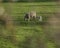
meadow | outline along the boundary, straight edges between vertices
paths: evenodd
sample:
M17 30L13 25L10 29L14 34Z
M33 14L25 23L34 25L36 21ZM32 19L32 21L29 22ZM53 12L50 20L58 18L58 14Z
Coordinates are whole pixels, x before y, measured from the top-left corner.
M1 28L0 31L1 32L0 35L0 48L56 48L56 45L54 41L53 40L53 39L48 40L50 39L48 38L46 33L44 31L42 26L44 26L41 24L45 24L43 23L47 21L49 16L53 16L51 15L57 12L57 9L60 9L60 8L59 4L58 6L56 2L36 2L32 3L34 2L30 3L25 3L19 2L21 3L2 3L2 7L3 5L7 11L8 8L8 12L10 16L12 16L14 23L14 31L10 30L8 30L2 27L3 28L0 27ZM30 21L32 22L27 22L23 20L24 16L27 12L32 11L33 10L37 12L37 16L41 16L40 15L43 17L43 21L42 22L38 22ZM15 33L12 33L13 32ZM15 37L12 37L13 36Z

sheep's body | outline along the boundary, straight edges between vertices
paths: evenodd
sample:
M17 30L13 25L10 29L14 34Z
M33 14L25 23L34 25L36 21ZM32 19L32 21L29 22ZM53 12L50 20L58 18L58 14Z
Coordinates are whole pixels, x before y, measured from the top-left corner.
M42 21L42 16L39 16L39 21Z
M32 20L36 19L36 12L32 11L27 13L26 12L24 19L27 20Z
M25 15L24 20L28 20L29 22L30 18L30 14L28 13L26 14Z
M36 18L36 12L35 11L31 11L30 13L30 17L35 18Z

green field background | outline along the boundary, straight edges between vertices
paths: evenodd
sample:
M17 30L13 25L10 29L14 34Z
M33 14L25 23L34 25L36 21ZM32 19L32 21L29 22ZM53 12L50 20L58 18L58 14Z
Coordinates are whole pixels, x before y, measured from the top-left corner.
M43 25L44 21L48 20L47 19L47 17L51 16L52 14L57 13L57 9L60 9L60 8L59 4L58 6L56 2L36 2L32 3L34 2L30 3L24 3L20 2L22 3L2 3L2 7L3 5L4 7L7 11L9 14L9 16L12 16L14 22L20 23L18 24L20 25L15 25L14 28L14 32L15 37L11 37L14 35L12 33L13 31L9 30L11 31L4 29L6 28L0 27L1 28L0 31L1 32L0 35L0 48L58 48L56 44L52 38L47 37L48 34L44 32L42 25L40 23L41 22L39 22L35 24L35 22L29 22L31 23L27 22L24 22L23 17L24 19L24 15L28 12L33 10L37 12L37 16L42 16L43 17L43 21L42 20L43 24L42 22ZM17 39L15 40L11 39L13 38ZM23 20L23 24L22 22Z

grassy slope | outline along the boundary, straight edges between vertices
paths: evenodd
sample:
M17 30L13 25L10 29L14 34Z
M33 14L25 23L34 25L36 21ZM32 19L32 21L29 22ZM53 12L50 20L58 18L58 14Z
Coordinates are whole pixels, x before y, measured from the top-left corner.
M31 48L37 48L36 46L37 46L37 43L35 42L36 39L38 41L37 39L40 38L41 40L40 41L44 42L44 44L46 44L47 46L46 48L56 48L54 47L56 45L50 41L48 41L48 39L47 40L43 31L41 27L41 25L34 25L34 24L30 25L28 24L28 25L25 24L24 26L23 25L22 26L20 25L20 26L15 26L15 34L16 34L16 38L18 42L21 42L19 43L20 46L17 46L17 48L19 47L20 48L21 47L21 48L25 48L23 47L26 44L26 45L30 43L27 43L26 40L28 38L30 37L32 40L30 46L31 46ZM45 12L49 12L49 13L55 12L56 11L56 9L60 9L57 6L50 6L50 5L56 5L56 3L55 2L39 2L39 3L11 3L12 7L11 7L12 11L11 11L11 14L15 19L17 16L20 16L18 18L20 17L20 18L23 18L25 12L26 13L27 11L30 11L30 10L36 10L38 13L43 12L45 13ZM6 45L5 48L9 48L10 47L10 48L15 48L14 44L13 45ZM8 5L8 3L3 3L3 5L5 6L6 9ZM1 41L0 42L4 42L5 41L5 39L1 39L0 37ZM38 15L46 16L46 14L38 14ZM10 35L11 33L5 33L6 36L7 34ZM12 43L10 43L10 41L7 42L6 43L12 44ZM1 32L5 32L5 30ZM4 48L4 47L2 47L2 45L0 47ZM3 43L3 46L5 43ZM42 5L41 7L40 5ZM44 5L46 5L45 7ZM6 32L8 32L7 30ZM12 46L12 47L9 46ZM39 5L37 6L37 5ZM47 5L49 5L47 6ZM23 13L21 14L21 13ZM22 44L24 44L22 45ZM60 7L60 6L59 7ZM48 16L48 15L47 15ZM4 34L4 33L3 33ZM7 41L7 40L6 40ZM25 42L26 42L26 43ZM1 43L0 43L1 44ZM29 45L28 45L29 46ZM8 47L7 47L8 46ZM28 48L29 48L29 47Z

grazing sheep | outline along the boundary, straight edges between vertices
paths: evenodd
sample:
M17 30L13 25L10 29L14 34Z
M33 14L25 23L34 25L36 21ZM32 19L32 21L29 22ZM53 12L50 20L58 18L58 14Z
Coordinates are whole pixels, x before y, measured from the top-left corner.
M24 19L25 21L29 21L30 19L30 14L28 12L26 15L25 13Z
M42 21L42 16L39 16L39 21Z
M25 14L24 19L25 20L29 20L27 21L31 20L35 20L36 18L36 12L35 11L31 11L31 12Z
M36 12L35 11L31 11L30 14L31 19L34 19L32 20L36 19Z
M37 16L36 19L37 17L38 21L42 22L42 16Z

